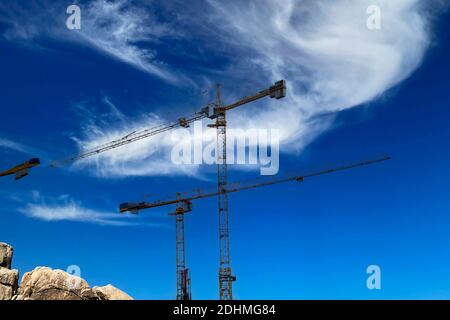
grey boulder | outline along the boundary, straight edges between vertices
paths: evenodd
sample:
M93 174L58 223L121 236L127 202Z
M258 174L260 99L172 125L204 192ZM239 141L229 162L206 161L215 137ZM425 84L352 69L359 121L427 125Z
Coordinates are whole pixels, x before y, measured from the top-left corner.
M13 256L13 250L12 246L2 242L0 242L0 267L6 268L10 270Z

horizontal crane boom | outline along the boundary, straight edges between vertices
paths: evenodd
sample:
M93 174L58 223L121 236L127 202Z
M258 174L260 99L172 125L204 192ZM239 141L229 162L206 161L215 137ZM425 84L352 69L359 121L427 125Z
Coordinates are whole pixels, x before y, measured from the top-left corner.
M344 165L333 168L317 171L301 175L296 175L283 178L267 180L268 181L253 181L255 180L227 184L228 185L227 189L223 190L224 193L232 193L281 183L293 181L303 181L304 179L335 172L347 170L358 167L365 166L385 161L390 159L389 155L383 157L366 161L362 161L348 165ZM195 190L181 195L179 194L165 200L158 200L151 202L129 203L124 203L120 205L119 212L124 212L128 211L132 212L136 212L143 209L147 209L169 205L189 201L216 196L220 193L216 190L212 191Z
M77 155L60 160L53 161L51 165L53 167L64 165L81 159L96 155L103 152L120 147L124 145L162 133L179 127L187 127L194 122L205 118L216 119L220 108L213 103L211 103L204 107L198 112L186 117L182 117L173 122L147 129L133 132L121 138L98 146ZM261 91L257 94L245 97L234 103L224 107L225 111L235 108L267 96L278 99L284 97L286 93L286 85L285 80L280 80L269 88Z
M121 146L146 138L180 127L188 127L189 124L207 117L206 113L196 113L188 117L181 118L176 122L166 124L147 129L140 131L134 132L125 136L122 138L109 142L92 149L88 150L83 153L61 160L54 161L51 166L55 167L58 166L67 164L71 162L83 159Z

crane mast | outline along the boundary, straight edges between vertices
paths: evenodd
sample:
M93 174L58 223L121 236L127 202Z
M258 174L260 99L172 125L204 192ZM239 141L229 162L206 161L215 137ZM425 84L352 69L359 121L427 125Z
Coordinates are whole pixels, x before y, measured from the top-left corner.
M221 94L220 85L217 85L215 107L213 116L216 120L214 124L210 124L209 126L217 129L217 145L216 149L218 188L218 212L219 234L219 270L218 274L219 286L219 296L220 300L232 300L232 284L236 279L231 270L230 255L229 213L228 206L228 195L225 191L227 187L228 174L227 171L227 153L226 130L227 126L226 113L227 111L267 96L278 99L285 97L286 93L286 85L284 79L275 83L273 86L254 95L246 97L228 106L224 106L222 101Z
M185 213L192 211L191 202L187 200L183 200L185 201L178 202L175 212L170 215L175 215L176 223L176 267L177 287L177 291L176 300L191 300L190 281L190 271L186 267L185 247L184 224L184 217Z
M230 242L229 235L228 212L228 195L225 191L227 186L227 179L226 140L226 110L223 106L221 97L220 86L217 84L216 103L216 110L217 116L215 124L208 125L211 127L215 127L217 131L217 148L216 148L218 187L218 212L219 234L219 272L218 276L219 284L219 296L220 300L232 300L232 282L236 280L236 277L232 275L230 260Z

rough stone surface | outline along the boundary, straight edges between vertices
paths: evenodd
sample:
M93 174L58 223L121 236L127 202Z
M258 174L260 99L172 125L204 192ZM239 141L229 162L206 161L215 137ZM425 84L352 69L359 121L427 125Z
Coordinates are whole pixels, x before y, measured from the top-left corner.
M94 291L101 300L133 300L133 298L124 292L110 284L108 284L108 285L100 287L97 286L93 288Z
M6 268L10 270L13 256L13 248L9 245L5 243L1 242L0 243L0 267Z
M11 286L7 286L3 285L0 284L0 300L11 300L14 295L14 291L12 287Z
M10 270L11 265L12 253L12 247L3 243L0 243L0 259L3 265L8 266L8 268L0 266L0 300L7 300L11 299L14 295L18 287L18 281L19 275L17 270Z
M4 268L0 267L0 284L9 286L16 287L17 289L18 277L19 277L18 270L11 270Z
M22 279L19 289L15 298L17 300L99 300L99 298L88 285L86 281L78 277L73 276L61 270L55 270L45 267L39 267L32 271L25 273Z
M133 300L129 295L111 285L91 288L86 281L79 277L71 275L64 271L45 267L38 267L33 271L25 273L19 286L18 287L19 272L16 270L10 270L13 256L13 249L10 245L0 242L0 300Z
M10 270L6 268L0 267L0 300L8 300L12 298L16 291L18 286L18 280L19 276L17 270Z

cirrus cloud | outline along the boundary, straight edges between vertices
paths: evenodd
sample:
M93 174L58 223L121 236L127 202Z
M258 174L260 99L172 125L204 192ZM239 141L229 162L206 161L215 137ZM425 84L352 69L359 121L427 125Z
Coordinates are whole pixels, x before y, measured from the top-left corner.
M288 97L279 101L260 101L256 107L251 105L229 114L229 128L249 129L262 127L279 130L281 141L280 151L285 153L298 152L318 135L331 127L336 112L363 105L375 100L409 77L420 65L430 44L431 10L437 1L411 0L396 1L342 0L288 0L284 1L266 0L263 5L258 1L228 1L208 0L209 6L198 12L202 19L186 18L186 25L190 25L196 37L204 39L205 43L216 44L215 54L224 54L231 60L229 68L218 72L224 87L232 88L236 92L231 98L237 98L280 79L287 79ZM169 162L170 146L168 135L163 135L145 140L107 152L94 159L85 160L97 164L97 169L124 173L169 174L192 174L192 167L183 170ZM97 127L78 141L82 149L124 136L133 130L143 128L143 124L164 122L158 118L158 121L137 121L126 127L106 128ZM378 4L382 13L382 30L369 30L366 25L368 5Z
M189 71L189 79L197 79L196 83L213 83L218 77L224 88L235 93L226 97L230 100L251 93L280 79L287 79L288 97L279 101L265 100L230 113L229 127L246 130L252 128L278 129L280 133L280 151L286 153L299 152L318 135L332 126L334 117L338 112L363 105L376 100L411 76L421 65L431 42L433 17L445 2L438 0L302 0L230 1L208 0L204 2L165 2L158 5L163 9L157 12L151 5L157 2L92 0L82 5L82 29L75 33L38 24L45 15L42 11L43 3L50 8L48 16L57 19L56 8L43 0L32 3L34 15L18 7L5 13L0 3L0 21L10 26L6 34L9 39L34 39L43 34L59 39L69 38L76 43L89 46L100 52L173 84L190 82L182 74ZM84 168L92 164L96 167L95 174L105 177L112 176L176 174L195 174L198 168L175 166L169 160L172 143L168 135L164 134L121 147L83 161L79 165ZM88 122L75 140L81 151L121 137L134 131L167 122L161 117L145 114L114 126ZM178 70L162 60L157 50L173 39L187 51L183 54L189 58L189 46L193 42L210 56L225 58L223 63L215 65L207 63L195 69ZM381 11L381 30L368 30L367 25L367 7L378 4ZM26 25L17 22L24 16L28 18ZM170 18L164 17L165 12L177 12ZM194 59L196 64L203 60Z
M107 226L127 226L160 227L164 224L150 223L139 221L134 216L120 214L117 212L113 212L85 207L81 202L75 200L68 195L61 195L57 197L53 197L43 196L39 191L33 190L28 203L20 207L18 211L29 217L45 221L52 222L64 221L79 222L95 224ZM25 198L22 195L20 199Z

